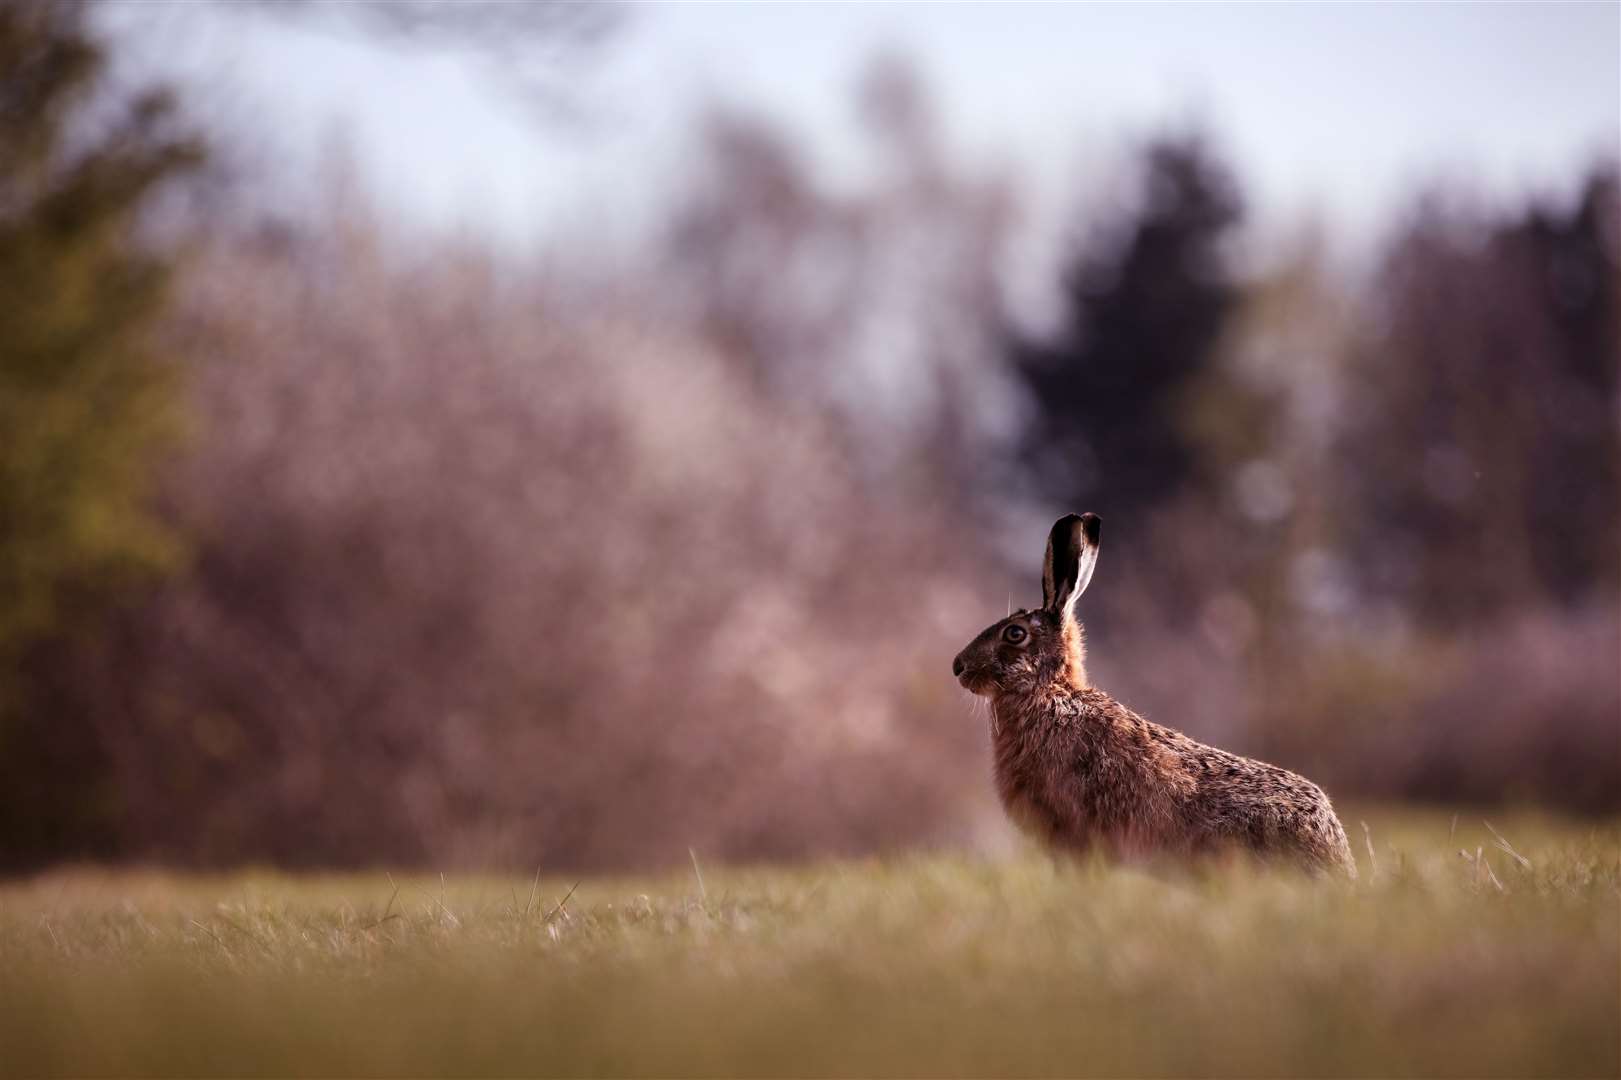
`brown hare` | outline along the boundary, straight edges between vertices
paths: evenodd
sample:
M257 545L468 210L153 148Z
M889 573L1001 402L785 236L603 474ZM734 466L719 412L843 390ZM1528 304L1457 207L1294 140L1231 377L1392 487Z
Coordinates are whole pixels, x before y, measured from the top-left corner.
M1198 743L1179 732L1144 720L1087 681L1083 628L1075 617L1075 603L1090 581L1099 552L1100 518L1091 513L1060 518L1050 533L1044 562L1042 608L1016 612L983 631L953 660L953 673L967 690L990 699L995 775L1001 801L1014 822L1056 847L1076 851L1097 847L1120 858L1162 853L1190 855L1236 849L1296 862L1316 872L1335 872L1354 878L1357 871L1344 830L1324 792L1310 781L1283 769Z

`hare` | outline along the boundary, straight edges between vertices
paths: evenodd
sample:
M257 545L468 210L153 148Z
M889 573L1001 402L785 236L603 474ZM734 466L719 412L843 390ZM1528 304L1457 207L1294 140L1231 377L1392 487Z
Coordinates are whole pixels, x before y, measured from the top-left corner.
M1177 731L1146 721L1088 682L1083 628L1075 617L1075 604L1091 579L1099 552L1100 518L1091 514L1065 516L1052 527L1045 554L1042 608L1015 612L982 632L954 658L953 673L965 689L990 700L995 774L1000 800L1014 822L1055 847L1079 852L1095 846L1125 859L1157 853L1189 855L1235 849L1293 861L1316 873L1337 872L1353 879L1358 872L1343 828L1323 790L1293 772L1198 743Z

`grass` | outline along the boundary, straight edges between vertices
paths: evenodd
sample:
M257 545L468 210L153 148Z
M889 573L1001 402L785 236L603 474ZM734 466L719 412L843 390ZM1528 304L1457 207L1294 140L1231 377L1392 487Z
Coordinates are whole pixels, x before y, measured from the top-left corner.
M219 877L71 869L0 887L0 1073L73 1075L458 1074L1617 1076L1621 1061L1621 829L1525 814L1491 818L1524 863L1507 852L1477 817L1398 810L1346 814L1364 874L1356 886L1315 883L1238 864L1177 872L1055 862L1035 852L998 862L943 854L753 870L693 863L656 880L348 875L299 877L253 872ZM1372 875L1358 817L1368 821L1380 872Z

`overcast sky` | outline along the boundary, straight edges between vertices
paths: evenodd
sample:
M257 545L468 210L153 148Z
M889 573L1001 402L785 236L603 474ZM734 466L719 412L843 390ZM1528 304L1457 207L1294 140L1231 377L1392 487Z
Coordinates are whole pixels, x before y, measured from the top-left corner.
M835 182L859 164L859 139L851 119L851 85L865 62L881 48L909 55L932 90L952 144L970 162L1006 161L1051 198L1129 138L1171 121L1195 118L1212 132L1237 168L1260 227L1278 229L1314 210L1342 235L1376 231L1420 184L1447 177L1492 202L1569 188L1579 169L1621 141L1621 6L1615 3L1447 4L638 4L629 6L621 31L588 62L579 95L588 122L580 131L538 123L474 65L428 52L402 51L304 24L201 5L152 1L122 5L112 19L147 44L146 61L272 137L280 168L304 173L339 133L386 204L429 226L459 226L510 238L536 237L594 214L628 217L664 192L700 105L718 100L754 108L807 136L818 162Z

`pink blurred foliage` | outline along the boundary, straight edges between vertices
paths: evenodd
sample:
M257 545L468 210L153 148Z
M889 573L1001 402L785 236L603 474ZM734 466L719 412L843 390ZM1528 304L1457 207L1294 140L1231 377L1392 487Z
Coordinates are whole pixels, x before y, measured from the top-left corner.
M687 846L731 858L795 855L961 835L986 808L977 725L945 672L958 638L973 621L974 552L928 489L876 489L824 416L765 393L708 341L611 304L566 304L466 253L405 270L382 259L365 231L315 241L218 247L191 276L175 331L201 358L194 381L200 436L169 482L172 509L194 541L194 566L130 621L97 712L137 850L201 861L364 862L397 856L434 862L624 864L684 858Z

